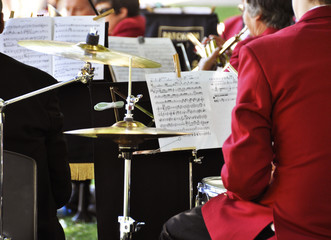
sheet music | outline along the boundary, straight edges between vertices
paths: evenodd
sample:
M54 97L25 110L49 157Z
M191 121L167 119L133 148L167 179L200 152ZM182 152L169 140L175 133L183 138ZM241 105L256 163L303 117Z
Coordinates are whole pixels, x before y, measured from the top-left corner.
M134 68L132 70L132 81L146 81L145 76L146 73L175 72L172 56L176 53L176 51L170 39L166 38L144 38L144 43L139 43L137 38L119 37L109 37L109 48L113 50L123 52L152 60L161 64L163 66L159 68L142 68L144 69ZM119 82L127 82L128 80L129 69L125 67L112 66L115 74L116 80Z
M54 35L53 37L54 41L73 42L73 43L86 42L87 35L90 31L90 29L94 28L98 31L99 37L99 44L104 45L103 40L105 36L105 24L101 22L92 21L94 16L71 16L69 17L54 17ZM84 65L83 61L69 59L62 57L54 57L53 61L54 77L59 81L63 81L71 79L77 75L77 74ZM105 65L92 63L92 65L95 69L94 74L94 80L103 79L103 66Z
M146 77L155 120L156 127L171 130L189 132L193 135L159 139L161 151L169 151L173 149L196 147L196 149L204 149L221 147L231 131L231 111L235 104L237 88L237 75L231 72L203 71L197 72L182 72L182 77L178 79L175 73L152 74L147 74Z
M235 105L236 101L238 80L238 75L233 72L218 72L202 71L201 73L202 79L209 79L209 88L208 88L211 101L212 117L212 129L214 129L218 139L219 145L222 146L224 142L231 133L231 114L232 110Z
M5 54L14 58L15 59L28 65L30 65L40 69L50 74L52 73L51 60L52 62L52 56L47 54L39 53L20 46L16 43L20 40L52 40L52 19L49 17L43 17L42 22L40 18L27 18L9 19L5 24L5 28L3 32L0 36L0 51Z
M86 42L86 37L90 30L93 27L97 30L100 36L99 44L104 46L105 28L105 23L93 21L93 16L74 16L70 17L55 17L17 18L9 19L6 23L5 31L0 36L0 51L5 54L14 58L28 65L30 65L40 69L48 73L54 77L59 81L70 80L76 76L84 65L83 61L69 59L36 52L20 46L16 43L20 40L51 40L78 43L79 42ZM94 79L103 79L103 69L104 65L98 64L91 64L95 68L94 75Z

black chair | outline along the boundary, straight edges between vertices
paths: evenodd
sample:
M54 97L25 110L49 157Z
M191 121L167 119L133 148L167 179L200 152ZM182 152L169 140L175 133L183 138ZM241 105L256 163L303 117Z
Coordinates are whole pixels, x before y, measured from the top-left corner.
M36 162L31 158L14 152L4 151L4 158L3 191L3 235L14 240L33 240L37 239L37 218L36 195L36 190L37 186L36 179Z

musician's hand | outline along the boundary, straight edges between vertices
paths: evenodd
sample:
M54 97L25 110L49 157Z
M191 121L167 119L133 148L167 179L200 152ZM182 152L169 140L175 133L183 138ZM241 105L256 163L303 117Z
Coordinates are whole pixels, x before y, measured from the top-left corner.
M213 70L216 65L217 61L217 57L219 56L219 51L222 49L218 47L215 50L209 57L205 58L201 58L198 65L200 71L201 70Z
M207 37L203 38L203 40L201 42L204 46L210 42L210 41L214 39L216 42L217 46L221 47L224 44L225 40L221 37L217 35L210 35Z
M218 47L221 47L225 42L225 41L221 36L215 35L209 35L208 40L209 38L209 42L210 41L214 39L215 40Z

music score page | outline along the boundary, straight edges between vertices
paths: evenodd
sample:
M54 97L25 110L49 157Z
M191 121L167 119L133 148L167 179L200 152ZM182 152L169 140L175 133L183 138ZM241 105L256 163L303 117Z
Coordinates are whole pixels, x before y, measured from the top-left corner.
M182 72L181 78L177 78L176 73L148 74L146 76L156 127L164 129L173 130L192 133L192 135L168 138L160 138L159 141L161 151L170 151L178 149L194 148L201 149L218 148L222 146L224 142L231 132L231 111L235 105L237 90L237 74L232 72L208 71L200 71L196 72Z
M143 43L139 43L138 38L120 37L109 37L109 48L113 50L122 52L141 57L149 59L159 63L162 65L160 68L132 68L132 81L146 81L145 76L146 73L152 73L173 72L174 70L173 56L176 52L171 40L168 38L144 38ZM129 76L129 69L125 67L112 66L113 71L117 82L128 82Z
M31 66L35 67L48 73L59 81L69 80L75 77L84 65L84 61L74 60L55 56L30 50L20 46L16 43L21 40L50 40L77 43L86 41L86 37L92 27L93 28L97 29L100 36L99 40L99 44L104 45L103 41L105 34L105 24L99 22L93 21L93 16L72 16L70 17L44 17L22 18L13 18L6 21L4 32L0 36L0 52L12 57L19 61ZM99 64L91 64L95 68L94 79L103 79L103 65Z

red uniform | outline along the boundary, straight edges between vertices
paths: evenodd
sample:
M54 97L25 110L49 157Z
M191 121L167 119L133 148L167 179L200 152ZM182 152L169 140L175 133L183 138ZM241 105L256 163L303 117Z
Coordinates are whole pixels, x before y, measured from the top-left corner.
M145 28L146 22L145 17L138 15L138 16L126 18L119 22L114 29L111 34L111 36L128 37L133 37L144 36L145 32Z
M294 25L258 39L242 47L240 57L237 103L232 114L232 133L223 146L223 150L225 163L221 174L224 185L228 190L227 196L223 194L212 199L203 206L202 211L205 223L212 239L232 239L245 240L254 239L263 228L272 222L275 224L276 238L283 240L331 240L331 111L331 48L330 44L331 28L331 7L325 6L310 10ZM271 162L275 162L276 168L273 180L269 181L272 171Z
M245 39L237 43L237 44L232 53L230 60L230 64L238 71L239 63L239 54L241 47L258 38L269 34L275 33L278 30L273 28L269 27L271 28L267 28L260 36L250 37L248 37Z
M244 26L243 20L241 15L237 16L234 16L229 18L224 21L224 25L225 27L224 31L221 36L224 40L227 40L234 36L240 32Z

